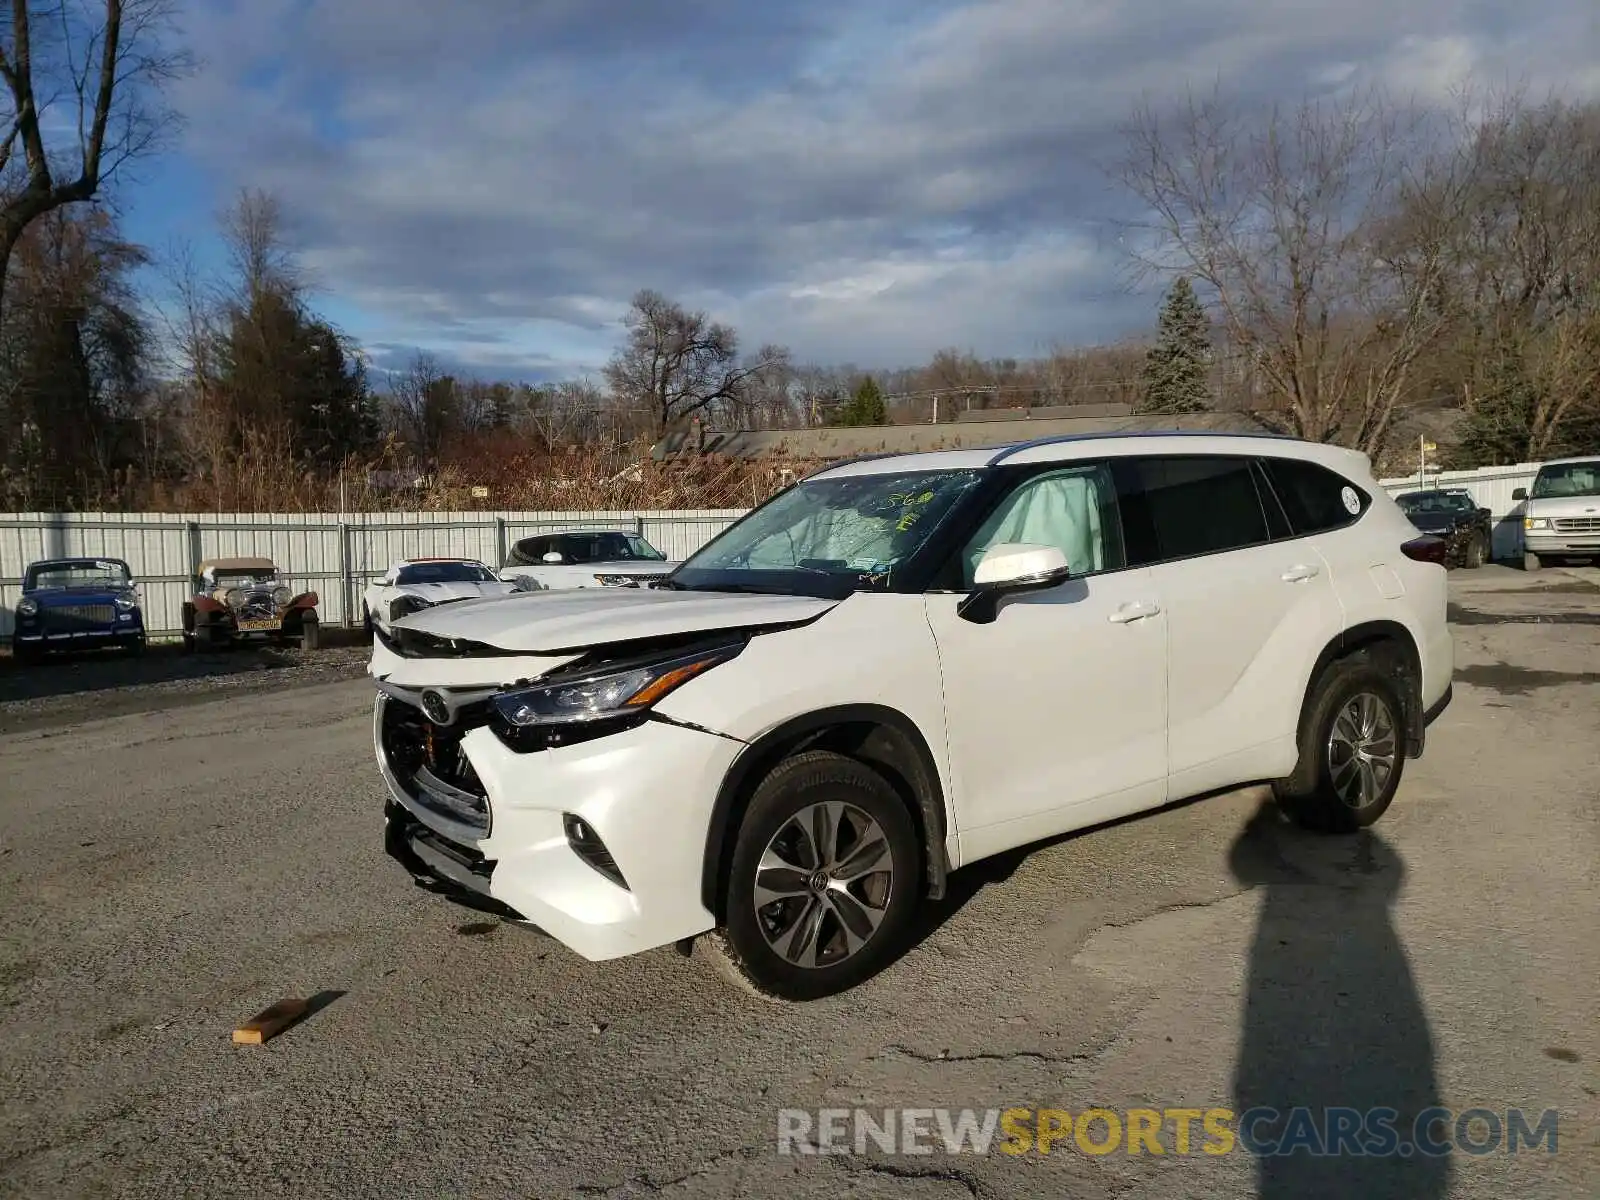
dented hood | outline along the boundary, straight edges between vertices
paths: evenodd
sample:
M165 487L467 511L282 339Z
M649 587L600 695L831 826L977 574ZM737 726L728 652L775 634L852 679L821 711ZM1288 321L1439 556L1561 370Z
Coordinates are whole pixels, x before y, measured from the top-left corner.
M501 650L532 654L554 654L620 642L728 629L755 628L806 622L834 608L839 601L801 596L622 588L554 590L519 594L480 601L468 600L407 616L394 624L394 628L414 630L438 637L483 643Z

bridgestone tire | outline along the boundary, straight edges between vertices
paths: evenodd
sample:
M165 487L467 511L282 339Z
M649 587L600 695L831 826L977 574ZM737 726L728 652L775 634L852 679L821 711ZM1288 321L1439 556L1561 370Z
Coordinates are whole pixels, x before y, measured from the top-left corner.
M804 752L780 763L758 786L738 831L728 879L725 926L702 940L713 957L751 989L764 996L789 1001L814 1000L846 991L878 971L905 950L923 890L923 855L913 820L903 799L881 775L859 761L829 752ZM757 867L773 838L787 827L791 817L823 801L841 801L876 823L886 846L890 875L887 897L876 910L883 916L862 945L836 962L807 967L788 960L770 945L754 895ZM828 924L838 933L835 917Z
M1323 673L1304 707L1299 735L1299 760L1295 774L1274 784L1275 799L1290 818L1304 828L1324 833L1351 833L1374 824L1388 808L1401 781L1406 760L1406 735L1405 710L1391 677L1367 661L1356 659L1333 662ZM1335 785L1329 758L1329 743L1335 720L1346 706L1362 694L1375 696L1385 707L1394 732L1394 764L1386 781L1372 801L1355 808L1343 799Z

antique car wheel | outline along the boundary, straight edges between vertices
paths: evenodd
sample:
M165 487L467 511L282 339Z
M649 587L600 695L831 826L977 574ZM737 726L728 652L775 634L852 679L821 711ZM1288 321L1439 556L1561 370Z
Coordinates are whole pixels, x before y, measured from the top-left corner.
M13 640L12 647L12 655L15 662L18 666L27 666L36 664L41 661L44 655L41 647Z
M320 623L318 619L308 615L302 623L301 645L303 650L314 651L319 648L320 640Z

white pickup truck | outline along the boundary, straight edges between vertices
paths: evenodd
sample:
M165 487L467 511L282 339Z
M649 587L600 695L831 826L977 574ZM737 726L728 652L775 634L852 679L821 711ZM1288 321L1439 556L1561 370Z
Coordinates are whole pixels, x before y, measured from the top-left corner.
M636 532L618 529L572 529L543 533L521 539L512 545L498 577L503 581L518 583L526 590L558 590L599 587L641 587L662 578L678 566Z

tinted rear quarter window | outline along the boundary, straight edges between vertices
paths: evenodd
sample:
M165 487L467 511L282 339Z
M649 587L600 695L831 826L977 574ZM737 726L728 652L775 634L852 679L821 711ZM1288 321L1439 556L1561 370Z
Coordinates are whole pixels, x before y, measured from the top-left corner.
M1125 495L1130 507L1138 507L1155 545L1140 547L1157 560L1169 560L1228 551L1266 543L1270 534L1250 458L1196 457L1141 458L1130 464L1135 474ZM1129 550L1131 559L1136 540L1130 538Z
M1262 461L1274 490L1297 534L1302 535L1318 533L1344 527L1358 520L1370 505L1371 497L1342 476L1319 464L1296 459L1269 458ZM1355 512L1347 503L1347 496L1354 496Z

